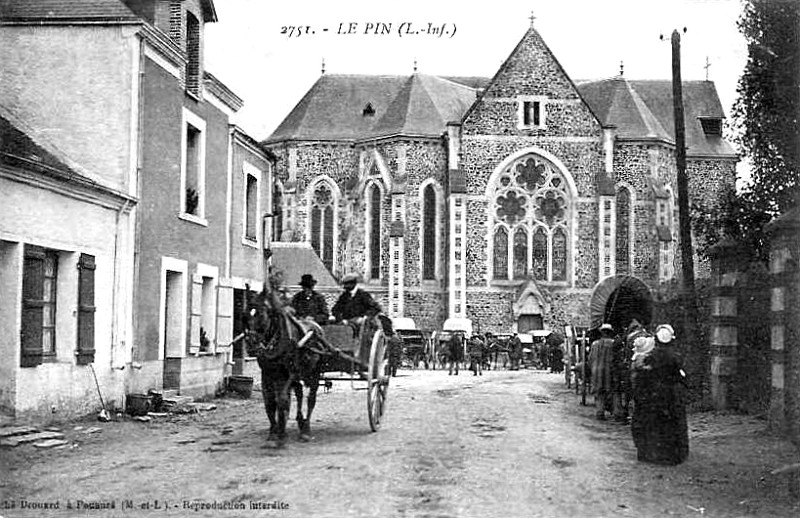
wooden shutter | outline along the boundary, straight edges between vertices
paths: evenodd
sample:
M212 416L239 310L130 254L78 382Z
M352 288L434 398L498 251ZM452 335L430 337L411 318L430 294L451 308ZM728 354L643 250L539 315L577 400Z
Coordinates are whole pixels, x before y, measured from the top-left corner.
M227 279L221 279L217 287L218 293L216 339L217 346L224 346L227 350L234 337L233 332L234 328L233 319L234 308L233 289L230 285Z
M42 337L43 321L43 287L45 251L39 247L26 246L25 251L23 277L23 289L21 335L21 367L34 367L42 363L43 355Z
M78 329L77 346L77 363L82 366L94 362L95 348L95 257L87 254L81 254L78 266L79 270L79 284L77 325Z
M197 355L200 351L200 331L202 320L202 298L203 276L195 273L192 277L191 304L190 327L190 342L188 352L192 355Z

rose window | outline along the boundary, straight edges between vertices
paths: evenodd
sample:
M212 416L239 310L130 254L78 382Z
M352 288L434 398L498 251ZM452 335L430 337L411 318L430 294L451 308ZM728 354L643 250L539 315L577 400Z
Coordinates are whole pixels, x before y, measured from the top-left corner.
M512 162L500 174L488 192L494 208L490 217L490 242L493 248L491 271L495 280L506 280L532 278L538 280L558 282L566 281L571 259L568 247L571 224L572 199L569 182L562 172L551 162L537 155L526 155Z

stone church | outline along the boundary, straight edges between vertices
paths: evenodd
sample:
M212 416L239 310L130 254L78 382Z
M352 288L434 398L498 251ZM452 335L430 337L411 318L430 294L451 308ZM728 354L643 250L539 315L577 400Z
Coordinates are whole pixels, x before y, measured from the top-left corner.
M679 269L677 194L671 80L629 80L622 76L594 81L571 80L532 24L492 79L469 77L349 75L323 74L264 144L276 155L273 239L276 251L295 245L311 246L333 280L354 271L392 317L412 317L421 329L436 330L449 318L469 318L480 333L559 329L566 325L589 327L592 295L604 281L629 277L654 294L674 280ZM723 190L734 186L737 155L722 136L723 111L712 81L692 81L683 83L691 202L712 208ZM292 270L291 255L283 254L275 266Z

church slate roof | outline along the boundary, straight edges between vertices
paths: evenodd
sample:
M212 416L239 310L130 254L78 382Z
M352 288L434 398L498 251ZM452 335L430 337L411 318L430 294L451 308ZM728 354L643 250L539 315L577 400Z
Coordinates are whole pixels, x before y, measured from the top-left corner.
M318 281L318 287L334 287L339 284L332 276L312 247L307 243L287 243L280 242L271 244L273 266L282 272L284 285L288 287L293 286L299 286L300 279L303 274L310 274Z
M348 75L323 75L318 80L267 140L268 143L286 140L358 140L397 136L440 137L446 130L446 124L451 121L458 121L476 98L479 89L464 84L480 84L479 78L446 78L420 74L408 76Z
M29 0L22 1L18 0L0 0L0 20L9 21L52 20L52 21L65 20L90 19L100 20L135 21L139 19L121 0Z
M674 143L674 122L672 98L672 83L668 80L628 80L621 77L614 77L606 80L578 82L577 86L581 95L605 126L615 126L617 138L631 140L659 140ZM737 157L736 151L720 136L705 135L700 121L703 118L724 119L725 115L713 82L705 81L683 81L683 88L687 152L688 156Z

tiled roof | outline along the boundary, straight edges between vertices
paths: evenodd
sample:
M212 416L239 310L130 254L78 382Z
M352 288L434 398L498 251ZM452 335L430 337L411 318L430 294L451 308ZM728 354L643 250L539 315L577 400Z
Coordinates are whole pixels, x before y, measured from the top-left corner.
M604 125L616 127L617 137L624 139L656 139L674 142L674 127L671 80L630 81L620 77L604 80L577 83L581 95ZM700 119L704 117L721 119L725 116L713 82L705 81L685 81L683 85L687 154L691 156L737 156L732 147L719 136L708 136L703 131Z
M272 253L272 266L282 271L283 275L284 285L288 287L298 287L302 274L311 274L318 282L317 286L321 288L326 287L336 287L338 284L308 243L272 243L271 247Z
M134 21L139 19L121 0L0 0L0 21L49 20L55 21L62 20L90 19L101 20L127 20Z
M14 160L23 161L29 164L42 166L52 173L73 176L79 174L75 169L66 164L67 160L60 159L59 154L56 150L48 149L47 144L37 143L31 135L33 131L26 131L21 123L9 112L0 107L0 164Z
M451 121L458 121L477 97L477 90L458 81L421 74L408 76L324 75L320 78L269 138L267 142L286 140L357 140L398 135L440 137L446 130L446 124Z

